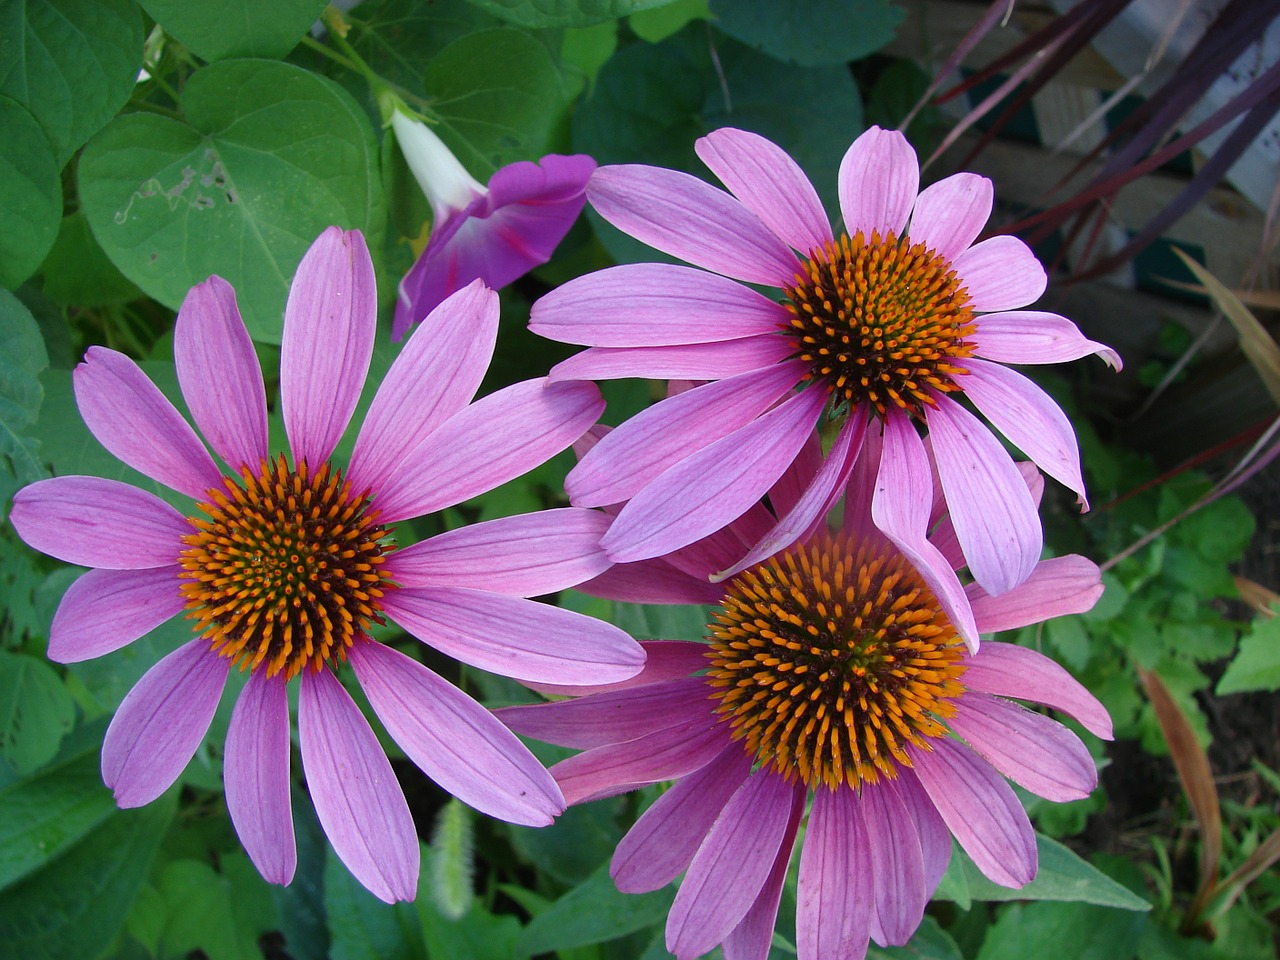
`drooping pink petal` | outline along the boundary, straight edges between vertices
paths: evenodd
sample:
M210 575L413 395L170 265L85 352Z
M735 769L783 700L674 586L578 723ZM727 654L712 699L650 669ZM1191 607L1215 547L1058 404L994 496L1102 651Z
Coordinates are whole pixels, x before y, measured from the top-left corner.
M1036 311L1014 311L984 315L976 318L977 332L973 339L976 356L997 362L1023 364L1060 363L1095 354L1117 371L1123 364L1118 354L1106 345L1086 339L1072 321L1056 314Z
M570 445L598 418L606 403L593 383L577 382L547 385L541 378L514 384L481 398L441 425L428 439L409 453L379 492L376 503L381 511L380 522L388 523L437 511L488 491L531 470Z
M965 685L971 689L994 695L1012 697L1042 704L1072 716L1094 735L1109 741L1113 736L1111 719L1102 704L1059 664L1034 650L1007 643L988 642L975 657L966 660Z
M550 370L550 382L582 379L603 380L637 378L705 381L736 376L784 363L794 351L785 339L769 333L720 342L638 347L591 347L559 363Z
M118 481L86 476L63 476L32 483L15 494L9 520L18 534L29 546L61 561L82 566L125 570L172 566L177 562L182 546L180 539L194 530L173 507L146 491Z
M928 457L914 426L906 416L892 413L885 419L880 462L870 512L874 523L910 561L933 592L970 650L977 650L978 633L967 597L951 565L927 539L927 526L932 493L932 480Z
M816 431L809 436L797 456L769 490L767 496L772 512L764 511L766 518L764 526L766 532L776 521L776 517L784 515L792 510L810 487L825 462L823 451L821 432Z
M1034 461L1039 468L1075 492L1083 509L1089 509L1081 474L1079 450L1071 423L1056 402L1027 377L999 364L971 358L965 362L970 372L963 379L965 393L979 410L1009 440Z
M863 810L856 793L844 788L833 790L821 788L815 791L801 855L797 893L797 953L799 960L824 960L837 957L863 957L868 946L874 897L874 877Z
M1020 888L1034 877L1037 866L1037 853L1033 831L1024 809L1004 779L968 748L952 740L940 738L930 741L932 752L908 747L916 776L949 829L980 870L992 881L1007 887Z
M420 857L417 837L405 798L379 742L353 700L328 669L302 671L298 713L299 737L304 772L318 819L335 852L359 882L380 899L388 903L412 899L416 892Z
M978 584L971 584L966 588L980 633L992 633L1042 622L1055 617L1085 612L1091 609L1104 590L1097 565L1082 556L1071 555L1039 561L1029 578L1013 590L992 598Z
M855 140L843 157L838 176L839 201L846 230L850 236L861 230L868 239L874 230L883 238L890 231L901 235L917 196L919 183L919 165L915 152L901 132L872 126Z
M125 808L142 806L156 799L178 778L204 738L217 707L231 661L212 652L206 639L198 638L173 651L149 669L121 702L104 738L101 758L103 782L114 792L117 804Z
M865 432L859 455L856 459L846 488L843 506L842 529L857 540L883 539L883 535L872 520L872 504L881 462L883 429L873 422ZM920 536L919 531L913 531L912 538ZM921 481L921 493L924 485Z
M1034 568L1042 549L1042 531L1036 508L1022 476L1001 444L982 423L955 402L940 396L937 406L928 408L926 416L942 486L957 535L973 577L992 595L1006 592L1025 580Z
M564 810L564 800L553 778L511 731L470 697L416 661L378 642L357 643L348 654L361 686L385 728L410 759L444 790L488 816L528 826L546 826Z
M66 591L50 626L48 653L49 659L63 663L80 662L112 652L139 638L183 610L185 602L179 591L178 567L170 566L132 570L92 569L77 579Z
M498 296L477 280L446 299L423 321L395 360L377 392L360 429L347 475L355 490L380 489L407 454L471 401L489 366L496 342L499 310Z
M739 280L773 286L790 283L799 265L795 255L758 217L730 195L687 173L644 165L613 165L598 169L587 186L587 196L594 209L610 223L648 245L693 264Z
M239 312L233 287L220 277L214 276L191 288L181 306L174 330L174 359L182 394L195 422L211 446L235 472L245 465L252 469L269 456L265 389L262 373L253 344Z
M650 560L612 565L602 573L577 585L578 591L594 597L631 603L662 604L715 604L723 597L723 588L705 579L697 579L676 568L663 557Z
M809 389L795 395L743 427L685 458L634 496L620 512L602 542L609 557L616 562L646 559L670 552L712 532L744 513L774 482L801 449L827 401L823 390Z
M908 232L911 244L923 243L946 261L951 261L970 246L990 217L994 196L993 186L988 178L973 173L961 172L945 178L926 187L916 200Z
M912 770L902 767L896 779L883 781L883 785L897 794L908 813L909 818L916 831L923 859L925 897L931 897L939 884L949 865L953 846L950 832Z
M946 513L946 501L940 496L942 488L935 469L935 501L929 541L943 554L954 569L961 569L966 563L950 514ZM1033 502L1038 509L1042 499L1045 485L1044 477L1034 463L1027 461L1015 461L1014 465L1026 483ZM978 595L987 596L977 584L968 584L965 589L971 601ZM980 627L981 632L989 632L986 628ZM926 446L930 442L925 438Z
M73 372L76 400L85 424L112 455L150 478L198 500L204 500L210 487L221 487L221 473L188 422L131 358L106 347L92 346Z
M775 332L788 324L789 314L780 304L731 279L683 265L654 263L616 265L566 282L540 298L532 307L528 329L552 340L589 346L612 347L653 346L716 342Z
M681 957L701 956L719 944L741 920L761 890L772 869L787 830L794 789L781 775L761 769L748 777L727 802L691 862L667 917L666 936L667 949Z
M1056 722L1010 701L971 691L956 701L956 713L948 721L949 726L1000 772L1031 792L1057 803L1085 798L1097 786L1097 771L1088 750L1075 734Z
M807 791L798 785L793 791L791 807L787 819L787 828L773 865L759 893L743 918L726 937L721 945L726 960L768 960L781 895L794 849L795 840L804 810Z
M423 642L460 661L500 675L528 681L564 684L595 684L619 681L638 674L644 663L644 651L626 633L610 624L558 607L468 588L442 587L393 590L382 598L382 609L400 625Z
M587 749L615 742L623 742L672 726L696 721L706 713L707 683L702 677L685 677L678 679L630 687L560 702L506 707L495 711L503 723L520 735L575 749Z
M236 703L226 738L224 764L224 780L227 808L240 841L259 872L268 882L286 885L293 879L297 859L290 799L290 721L285 681L279 676L267 678L265 671L259 669L250 676Z
M605 513L569 507L497 519L459 528L419 542L392 554L383 570L401 586L455 586L482 589L511 596L529 597L552 593L578 584L605 571L610 565L598 543L611 522Z
M751 760L738 744L731 744L707 765L680 780L658 798L619 842L611 861L610 872L619 890L626 893L642 893L660 889L686 869L724 806L751 773Z
M318 237L300 263L294 277L286 305L280 360L280 404L295 463L307 462L315 469L329 458L346 427L358 401L369 368L376 329L376 282L373 266L362 234L330 226Z
M752 422L789 391L804 373L799 364L784 364L705 385L669 398L643 410L600 439L570 472L564 484L572 503L581 506L602 506L627 500L684 458Z
M705 669L707 665L706 654L708 647L701 642L674 640L644 640L639 642L646 655L645 664L642 670L631 677L615 683L586 685L563 685L529 682L524 685L547 696L585 696L591 694L608 692L683 678Z
M1042 295L1047 285L1047 275L1031 250L1023 241L1010 235L999 235L979 242L957 255L952 264L970 299L970 306L976 312L992 312L1012 310L1030 305Z
M860 797L865 823L870 875L873 879L874 899L870 921L871 934L881 946L905 945L919 926L928 897L925 885L925 872L921 844L910 812L896 791L882 783L864 786Z
M779 237L805 255L832 242L833 236L825 211L811 182L798 165L784 150L766 138L748 131L727 127L713 131L695 142L695 150L699 157L736 197Z

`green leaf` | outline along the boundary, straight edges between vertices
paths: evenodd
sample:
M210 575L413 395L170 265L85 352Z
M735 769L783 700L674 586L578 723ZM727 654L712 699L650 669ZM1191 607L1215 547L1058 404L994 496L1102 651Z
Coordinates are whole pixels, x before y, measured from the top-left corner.
M48 474L38 455L37 432L31 429L41 409L44 393L38 376L48 365L48 359L38 325L26 307L6 290L0 290L0 495L0 516L14 486L40 480Z
M156 300L177 309L190 287L216 273L233 284L248 328L255 339L279 344L288 284L303 254L323 229L332 224L378 234L385 222L373 131L365 114L346 92L329 80L289 64L262 60L228 60L198 70L187 82L180 101L187 123L148 114L119 117L87 147L79 164L80 190L86 216L101 246L125 275ZM369 235L369 248L378 252L381 235Z
M0 93L25 105L39 123L53 147L59 169L71 157L74 151L111 120L132 92L143 61L143 27L141 14L133 0L21 0L0 4Z
M939 892L961 877L971 899L988 901L1041 900L1088 903L1128 911L1145 911L1150 909L1150 904L1085 861L1058 842L1037 833L1036 838L1039 866L1035 879L1020 889L1005 888L987 879L957 845ZM946 897L960 902L955 896Z
M5 225L0 234L0 286L16 288L35 272L54 242L61 218L62 198L58 163L45 133L26 107L9 97L0 96L0 129L5 130L0 142L0 217Z
M570 807L549 826L541 828L513 826L508 828L514 845L524 858L530 861L541 871L567 884L576 885L583 881L610 859L622 833L616 824L617 802L602 801ZM559 749L531 741L529 746L546 766L546 756Z
M1258 690L1275 691L1280 689L1280 615L1256 619L1248 632L1241 638L1238 651L1221 678L1215 692L1219 696L1246 691Z
M531 954L549 953L613 940L661 921L666 917L674 895L674 888L669 887L650 893L636 895L620 893L610 876L607 865L598 870L582 883L564 895L529 923L521 940L522 949Z
M93 748L64 762L19 781L0 791L0 890L5 889L61 854L109 817L116 808L111 794L102 783L97 749Z
M664 5L671 0L470 0L478 7L509 22L526 27L581 27L629 15L638 11Z
M527 960L530 954L516 948L523 927L514 916L490 913L479 901L473 898L469 910L459 918L452 919L444 915L425 887L425 881L420 880L416 906L420 930L428 958L466 958L470 960ZM424 877L435 871L432 851L424 849Z
M963 955L953 938L941 928L934 918L926 915L920 925L907 944L897 947L880 947L871 943L866 956L872 960L963 960Z
M658 43L682 29L689 23L696 20L708 20L712 18L708 0L675 0L662 6L634 13L629 18L628 23L632 31L639 37L649 43Z
M500 166L544 153L550 133L563 105L563 89L559 70L544 45L522 32L504 27L469 34L451 43L432 58L423 77L432 113L440 120L436 132L471 171L483 181Z
M423 954L413 905L405 903L387 904L373 896L350 873L330 849L324 865L324 902L332 938L330 955L333 960L364 960L375 957L379 960L415 960Z
M1084 904L1031 903L1012 905L1004 910L990 929L977 956L977 960L1023 960L1039 951L1053 950L1055 955L1074 960L1126 960L1133 957L1146 922L1143 917Z
M0 894L0 941L9 956L33 960L93 960L109 949L149 871L157 847L172 816L174 805L172 796L137 810L120 811L64 854Z
M82 212L77 211L63 219L59 233L43 264L44 292L56 303L63 306L94 307L124 303L142 297L142 292L115 267L94 237Z
M804 66L841 64L867 56L892 42L897 27L905 16L905 10L884 0L727 0L713 0L712 9L718 27L727 34L777 59Z
M0 755L21 775L35 771L55 756L63 738L70 730L75 718L74 702L57 673L46 663L34 657L0 651Z
M235 57L283 58L292 49L324 10L327 0L273 0L269 3L257 3L246 0L203 0L194 4L188 0L140 0L144 8L165 30L204 60L211 61Z
M708 624L712 621L712 608L689 604L671 605L656 605L615 602L612 621L636 639L664 639L702 641L708 636Z
M162 902L163 927L160 934L158 953L162 956L189 956L199 953L211 960L237 960L258 955L257 939L266 929L267 917L251 910L253 903L270 904L267 885L256 873L243 855L234 855L220 872L206 863L190 859L178 859L166 863L157 880L155 889Z
M1046 624L1046 630L1049 641L1062 660L1074 670L1078 672L1084 669L1088 662L1092 651L1092 645L1087 631L1082 620L1077 616L1066 616L1053 619Z

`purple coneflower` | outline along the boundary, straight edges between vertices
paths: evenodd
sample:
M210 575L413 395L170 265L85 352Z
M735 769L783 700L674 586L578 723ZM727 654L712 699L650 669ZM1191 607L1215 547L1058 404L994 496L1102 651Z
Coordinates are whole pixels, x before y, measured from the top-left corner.
M402 153L432 207L433 219L427 245L401 283L391 332L397 341L449 294L478 278L497 290L548 260L584 207L586 184L597 164L589 155L546 155L538 163L523 161L503 166L492 175L486 188L472 177L431 128L396 109L391 120Z
M551 292L534 304L530 329L552 339L591 347L552 370L552 380L640 377L712 381L663 401L618 428L574 469L566 485L574 505L599 506L628 501L604 541L609 557L620 563L664 555L724 526L752 505L794 459L823 415L840 424L829 468L820 472L796 516L782 517L770 538L773 551L789 543L837 497L870 417L895 430L927 425L941 484L973 577L994 595L1010 589L1028 577L1041 551L1041 528L1025 486L999 440L957 400L961 394L1046 472L1085 499L1076 440L1065 415L1044 392L1004 363L1055 363L1095 353L1117 367L1116 353L1083 337L1071 322L1055 314L1017 309L1034 302L1046 288L1046 274L1025 243L1008 235L973 243L993 209L991 181L973 174L959 173L919 191L919 166L903 134L872 127L851 144L839 171L839 197L845 233L835 236L810 181L786 152L759 135L723 128L697 141L697 153L730 190L729 194L685 173L643 165L605 166L588 184L587 199L607 221L652 246L694 264L624 264L581 277ZM782 288L780 303L743 283Z
M671 556L616 566L582 587L597 595L652 602L718 602L707 643L646 640L647 666L639 676L568 701L500 710L501 718L519 733L584 751L550 768L571 804L675 779L618 844L610 871L623 892L655 891L685 873L667 920L667 947L684 960L722 945L727 960L762 960L767 957L783 885L806 804L810 809L799 862L797 943L800 960L861 960L871 939L884 946L910 939L949 862L952 835L989 879L1016 889L1032 879L1038 866L1035 839L1026 813L1004 777L1049 800L1084 798L1096 785L1096 769L1082 741L1059 724L1006 698L1016 698L1063 710L1100 738L1111 738L1111 723L1103 707L1059 665L1030 649L1007 643L966 644L954 610L984 632L1010 629L1090 608L1102 591L1097 567L1078 555L1042 561L1021 585L995 598L974 583L949 603L938 598L929 574L877 532L869 517L880 494L861 489L876 466L858 460L841 530L818 526L797 543L714 588L706 574L740 553L767 518L751 516ZM962 563L945 516L925 548ZM813 460L772 492L784 501L810 478ZM915 519L922 532L930 518L930 492L925 491ZM918 439L905 458L927 457ZM569 687L540 687L551 694L573 695ZM1035 494L1038 476L1019 480ZM877 435L866 446L876 456Z
M372 400L346 470L330 460L365 384L375 334L376 298L372 263L361 234L330 228L319 237L298 268L286 306L279 396L292 459L269 451L264 381L230 285L216 276L192 289L182 305L175 330L175 357L181 390L195 422L228 469L220 468L185 419L128 357L94 346L75 372L76 396L85 421L98 440L118 459L195 501L185 515L151 493L117 481L85 476L58 477L28 486L16 495L10 521L26 543L60 560L93 568L68 588L52 623L48 655L65 663L111 653L185 610L200 635L152 666L122 702L104 738L102 777L124 808L150 803L176 780L206 735L232 665L251 672L232 714L223 765L227 804L241 842L266 880L288 884L297 862L289 799L290 735L286 684L300 675L298 722L303 767L320 822L342 861L367 888L387 902L415 896L419 846L406 802L375 734L335 674L348 663L384 726L409 757L443 788L485 813L517 823L543 826L564 808L560 789L527 749L481 706L416 660L369 638L370 627L388 616L425 643L465 663L519 679L569 684L630 677L642 666L643 652L622 630L528 599L579 582L609 566L597 546L607 518L574 508L477 524L397 550L390 525L469 499L525 472L573 442L597 417L603 404L593 385L521 382L471 403L490 360L497 332L498 296L476 281L442 303L405 346Z

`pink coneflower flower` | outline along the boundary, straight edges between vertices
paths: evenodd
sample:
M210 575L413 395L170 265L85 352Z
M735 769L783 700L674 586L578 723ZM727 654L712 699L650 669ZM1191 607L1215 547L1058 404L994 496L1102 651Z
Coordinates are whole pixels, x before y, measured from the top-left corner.
M763 960L768 954L783 884L805 808L810 811L799 863L797 944L800 960L861 960L871 939L886 947L909 941L950 860L952 835L989 879L1015 889L1032 880L1038 866L1035 840L1027 815L1004 777L1049 800L1064 801L1085 797L1096 785L1096 768L1080 739L1053 720L1011 702L1015 697L1064 711L1100 738L1111 738L1111 723L1103 707L1057 664L1028 648L988 641L975 653L921 569L870 526L865 495L851 485L845 527L833 533L824 527L721 585L708 642L646 641L647 667L632 681L597 688L575 700L500 710L503 721L522 734L584 751L551 768L569 803L579 803L667 780L677 781L636 822L615 851L610 870L620 890L639 893L658 889L685 873L667 922L667 949L687 960L722 945L726 960ZM1098 568L1083 557L1041 561L1023 584L995 598L974 584L960 600L980 632L1009 629L1090 608L1101 592ZM743 529L730 528L668 557L613 567L583 588L600 595L684 602L709 600L706 572L741 550ZM944 518L933 548L959 560ZM923 526L930 512L927 490L918 519ZM926 456L919 444L904 452L911 460Z
M460 502L518 476L573 442L597 417L603 404L593 385L523 382L470 403L489 363L497 332L497 295L476 281L444 302L406 345L375 394L346 469L330 460L364 386L376 330L374 270L361 234L329 228L299 265L285 310L279 396L292 459L269 450L264 382L230 285L216 276L192 289L181 307L175 331L175 357L181 389L196 424L228 469L220 467L182 416L130 359L109 349L92 347L75 373L76 398L90 431L118 459L195 501L185 515L152 494L121 482L86 476L59 477L30 485L16 495L10 521L26 543L65 562L93 567L67 590L52 624L48 655L61 663L90 659L118 649L184 610L200 635L153 666L122 702L105 737L102 777L124 808L147 804L174 783L204 738L233 664L251 673L233 711L223 768L228 809L246 851L269 882L289 883L297 863L289 800L290 735L286 684L300 675L298 727L303 767L319 820L340 858L366 887L383 900L411 899L417 886L418 844L408 807L377 738L337 676L348 664L386 729L411 759L442 787L485 813L517 823L545 826L564 806L559 788L527 749L482 707L417 661L368 637L372 625L390 617L418 639L467 664L520 679L571 684L632 676L644 662L641 649L616 627L527 599L591 577L609 565L596 546L606 518L573 508L476 524L397 550L390 525Z
M585 186L597 164L589 155L546 155L537 163L522 161L502 167L493 174L486 187L475 180L431 129L397 109L391 119L401 151L432 207L433 220L427 245L401 283L393 323L393 338L398 340L449 294L477 278L497 290L547 261L585 206Z
M830 468L821 472L797 516L781 518L771 540L774 551L790 542L837 497L869 417L895 428L927 425L943 490L971 572L991 594L1009 590L1028 576L1041 552L1041 529L1024 484L997 438L957 400L961 394L1047 473L1085 498L1075 436L1063 413L1042 390L1003 363L1055 363L1095 353L1118 366L1114 351L1084 338L1070 321L1054 314L1017 309L1038 299L1047 276L1025 243L1008 235L973 243L993 208L990 180L958 173L920 191L918 160L902 134L873 127L852 143L840 167L839 194L845 233L835 236L810 182L787 153L759 135L721 128L697 142L697 153L730 190L729 194L685 173L640 164L598 169L586 191L593 206L612 225L693 265L643 264L612 267L564 284L534 304L530 329L548 338L591 347L552 370L552 379L639 377L713 381L667 399L623 424L584 458L567 479L571 503L589 507L628 501L604 541L609 557L620 563L664 555L722 527L756 501L792 461L824 415L840 425ZM782 288L782 303L761 295L742 282Z

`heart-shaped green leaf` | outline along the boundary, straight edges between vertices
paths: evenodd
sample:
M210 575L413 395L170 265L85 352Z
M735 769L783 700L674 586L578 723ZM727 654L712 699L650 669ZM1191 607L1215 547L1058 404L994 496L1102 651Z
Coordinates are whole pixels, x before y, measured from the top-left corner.
M24 282L40 265L56 238L61 218L62 199L58 165L47 137L35 119L25 107L8 97L0 96L0 129L5 133L0 139L0 221L5 225L0 234L0 285L13 289Z
M256 3L243 0L204 0L194 3L189 0L142 0L142 6L165 30L203 59L211 61L235 57L255 57L278 58L286 55L319 17L328 0L272 0L268 3Z

